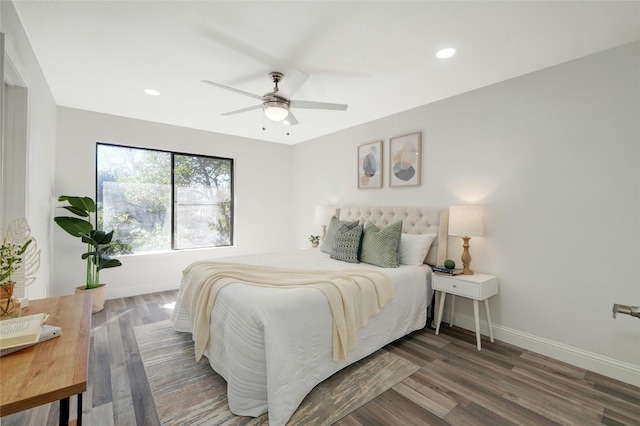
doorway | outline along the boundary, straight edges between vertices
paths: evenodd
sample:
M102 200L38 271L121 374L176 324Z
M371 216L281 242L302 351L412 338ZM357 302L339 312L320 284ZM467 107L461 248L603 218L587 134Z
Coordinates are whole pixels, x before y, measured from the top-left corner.
M5 51L4 34L0 32L0 71L3 76L3 83L0 89L0 228L0 234L4 235L8 225L12 220L27 217L28 190L28 90L18 71ZM18 297L26 297L22 289L16 291Z

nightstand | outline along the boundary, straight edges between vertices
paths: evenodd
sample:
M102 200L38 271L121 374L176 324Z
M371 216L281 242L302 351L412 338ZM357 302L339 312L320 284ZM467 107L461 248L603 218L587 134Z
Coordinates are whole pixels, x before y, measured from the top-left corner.
M433 289L440 292L440 300L437 321L436 336L439 332L446 295L450 294L452 297L450 327L453 322L455 302L455 296L461 296L473 300L476 334L477 349L481 351L481 343L478 304L479 300L484 302L491 343L494 341L488 301L488 298L498 293L498 281L496 276L484 274L464 275L446 275L434 273L432 283Z

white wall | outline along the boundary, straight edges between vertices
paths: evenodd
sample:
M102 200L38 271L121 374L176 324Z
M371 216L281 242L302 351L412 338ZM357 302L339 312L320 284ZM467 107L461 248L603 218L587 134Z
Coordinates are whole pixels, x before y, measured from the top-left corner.
M56 104L12 2L0 1L1 19L0 29L5 35L5 43L6 57L5 70L10 69L17 74L13 76L14 84L27 87L27 103L28 117L27 128L26 165L18 169L27 176L20 176L19 181L26 181L26 197L15 197L8 193L6 199L0 200L2 205L14 199L21 199L24 206L12 206L10 210L23 212L26 217L41 250L41 265L34 283L26 289L26 296L35 299L50 296L53 228L51 218L53 207L52 198L55 172L53 159L56 147L55 133L56 125ZM7 223L17 218L4 217L0 228L3 233ZM24 188L13 188L8 191L24 191ZM11 144L17 142L10 140L4 143Z
M281 232L290 228L291 180L291 146L259 141L202 131L60 107L58 111L58 148L56 154L56 197L62 195L95 196L95 147L97 141L124 145L234 158L235 181L235 247L184 251L160 254L121 256L122 267L102 270L100 279L108 283L107 299L178 288L182 270L193 261L239 254L245 254L290 248L292 243L288 232ZM84 262L80 258L84 246L56 226L55 237L54 294L59 295L73 293L74 287L84 284ZM59 209L55 215L63 213Z
M309 233L318 233L313 221L314 206L323 204L354 205L374 204L431 205L444 207L460 203L480 203L486 206L486 237L471 239L472 268L500 276L500 294L489 300L497 338L639 385L640 381L640 321L630 317L611 318L612 303L640 305L640 81L640 46L637 42L474 91L294 146L293 192L296 241L305 241ZM388 188L388 138L416 131L423 132L422 185L417 188ZM358 190L356 184L356 151L359 144L384 139L384 188L380 190ZM456 323L472 330L473 318L470 303L457 302ZM450 238L449 258L460 260L461 240Z

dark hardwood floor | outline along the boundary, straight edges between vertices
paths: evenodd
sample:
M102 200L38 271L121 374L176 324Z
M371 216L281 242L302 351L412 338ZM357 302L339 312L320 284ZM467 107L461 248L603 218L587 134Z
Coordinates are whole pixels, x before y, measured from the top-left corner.
M387 349L419 365L422 369L336 423L341 426L402 425L587 425L595 424L618 425L640 425L640 388L629 385L498 341L492 343L483 338L481 352L476 351L474 333L445 324L437 337L431 329L417 331L389 345ZM107 301L103 311L93 315L88 391L84 395L83 425L159 425L158 419L140 358L133 330L135 326L169 319L177 291L168 291ZM1 418L1 425L57 425L58 407L56 403ZM75 413L75 402L72 398L71 413Z

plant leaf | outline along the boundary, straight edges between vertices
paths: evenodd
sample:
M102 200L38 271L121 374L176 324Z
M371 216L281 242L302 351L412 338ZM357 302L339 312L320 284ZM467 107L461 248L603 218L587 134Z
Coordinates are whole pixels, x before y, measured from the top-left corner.
M108 268L117 267L122 265L120 261L116 259L112 259L105 256L104 256L100 258L99 264L97 269L99 270Z
M110 243L113 237L113 230L108 233L104 231L100 230L96 230L91 233L90 237L94 240L99 244L102 245L106 245Z
M89 217L89 213L86 210L82 209L72 206L61 206L61 207L78 216L85 217Z
M106 232L105 232L101 230L96 230L91 232L90 236L96 243L101 244L105 244Z
M89 197L66 196L62 195L58 199L59 202L67 201L72 206L79 209L89 212L96 212L96 205L93 199Z
M28 247L31 243L33 240L30 239L24 244L20 250L19 249L18 255L20 255L24 254Z
M92 224L85 220L77 218L62 216L64 217L55 217L54 220L59 226L72 236L77 237L83 237L90 234L93 228Z
M82 242L89 244L94 247L97 248L98 246L98 242L96 241L88 235L82 235Z

